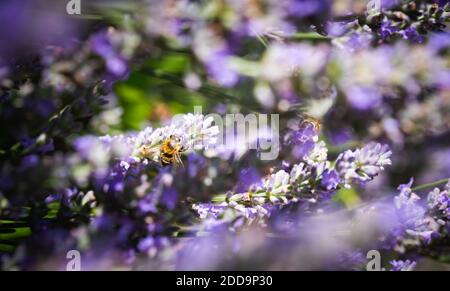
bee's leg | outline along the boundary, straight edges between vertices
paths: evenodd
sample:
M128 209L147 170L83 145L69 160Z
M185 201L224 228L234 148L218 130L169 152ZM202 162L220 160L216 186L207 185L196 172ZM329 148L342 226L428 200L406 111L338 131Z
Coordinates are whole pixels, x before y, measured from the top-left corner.
M171 164L171 162L169 158L163 155L160 156L160 161L162 165L162 166L166 166Z
M183 162L181 158L181 156L178 152L176 155L175 153L175 157L178 163L182 166L184 166Z
M176 153L174 156L177 163L181 165L183 165L182 162L181 158L179 153Z

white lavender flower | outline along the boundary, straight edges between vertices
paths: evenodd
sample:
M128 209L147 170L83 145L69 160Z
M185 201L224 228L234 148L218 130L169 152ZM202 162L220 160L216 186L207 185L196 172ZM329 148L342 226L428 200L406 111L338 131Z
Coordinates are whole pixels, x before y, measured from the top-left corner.
M81 157L98 168L105 169L107 168L109 161L109 157L108 153L105 149L104 145L100 139L94 136L86 136L79 138L75 141L74 146L77 151Z
M263 185L266 190L273 194L287 193L289 190L290 182L291 178L289 174L283 170L281 170L271 175L265 180Z
M300 182L306 180L306 177L309 177L311 174L310 168L304 163L303 162L293 166L290 173L290 182L293 183L302 183Z
M119 158L123 158L127 157L131 155L133 151L132 150L135 143L135 136L120 135L112 136L107 135L98 138L102 142L104 149L114 157Z
M230 222L240 215L246 218L265 217L270 215L272 209L277 206L297 202L301 199L313 202L328 198L340 187L350 187L350 183L368 181L390 164L390 158L391 153L386 147L379 144L371 143L363 148L352 151L347 151L339 156L336 162L332 163L327 160L327 149L323 141L314 141L314 147L303 159L304 161L292 166L290 173L280 170L263 179L260 187L253 191L228 195L223 196L221 207L212 209L210 204L200 205L202 204L192 206L201 217L219 217L218 212L225 212L230 209L234 211L234 215L227 216L229 220L223 219L223 222ZM207 211L211 212L209 216Z
M303 158L304 160L307 164L315 166L320 164L326 161L327 157L328 149L327 149L324 141L322 141L315 143L315 144L311 151Z
M217 137L219 133L219 129L218 126L212 126L214 119L210 116L206 118L202 115L189 113L183 116L181 120L173 122L171 126L178 135L182 136L186 142L186 145L194 149L199 150L206 149L211 146L214 146L217 142Z
M207 203L201 204L195 204L193 205L193 209L198 212L200 219L204 219L211 216L215 218L221 213L222 213L223 209L229 205L225 202L224 202L220 204Z
M386 165L390 165L391 163L390 157L392 154L387 145L382 145L378 143L370 143L360 149L357 149L353 151L348 150L338 156L336 163L336 168L344 182L346 187L350 187L350 184L356 182L360 182L364 183L371 180L383 170Z
M98 168L106 168L111 160L118 160L130 162L141 162L146 163L150 160L157 162L159 161L160 147L163 141L172 135L178 136L185 147L189 150L201 150L215 145L219 131L218 126L213 126L213 118L206 118L202 115L186 114L179 118L175 118L170 125L155 129L148 127L136 134L112 136L94 137L89 136L80 138L75 141L75 147L82 158L92 163Z

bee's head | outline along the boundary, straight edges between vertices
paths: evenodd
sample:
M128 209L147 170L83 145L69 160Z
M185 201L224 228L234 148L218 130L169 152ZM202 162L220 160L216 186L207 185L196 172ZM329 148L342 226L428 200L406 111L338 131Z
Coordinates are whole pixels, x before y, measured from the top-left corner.
M182 141L181 137L176 135L171 135L170 134L169 139L177 143L181 143Z
M179 150L183 152L187 150L188 147L186 145L183 138L181 136L175 135L170 135L169 137L171 144L174 148L178 148Z

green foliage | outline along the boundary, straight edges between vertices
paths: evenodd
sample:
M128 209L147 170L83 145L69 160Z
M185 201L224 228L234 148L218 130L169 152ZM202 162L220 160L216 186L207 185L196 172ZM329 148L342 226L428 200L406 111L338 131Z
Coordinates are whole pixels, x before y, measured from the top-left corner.
M353 188L350 189L342 188L336 194L333 198L334 201L339 202L343 204L348 208L352 208L360 203L360 198L358 192Z
M140 69L134 71L127 80L117 83L114 89L119 99L120 104L123 109L122 124L122 129L141 129L147 121L158 121L174 114L192 112L194 105L205 105L205 97L197 92L188 89L184 87L183 77L190 65L189 55L177 53L168 53L157 60L155 59L150 60Z

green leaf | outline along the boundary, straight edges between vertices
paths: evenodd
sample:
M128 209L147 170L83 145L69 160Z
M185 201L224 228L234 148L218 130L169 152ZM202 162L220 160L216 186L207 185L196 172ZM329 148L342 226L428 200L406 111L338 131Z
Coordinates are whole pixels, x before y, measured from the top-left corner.
M10 233L0 233L0 241L3 240L16 240L29 236L31 233L31 229L28 227L22 227L20 228L15 228L13 229L14 231Z
M347 208L351 208L359 204L361 200L358 193L355 189L351 188L351 189L342 188L333 196L333 200L340 203L344 204Z
M122 118L122 122L125 128L134 129L141 129L142 124L149 115L150 107L150 103L147 98L146 93L143 89L132 85L128 83L119 83L115 88L116 93L119 97L119 100L124 110Z
M161 70L168 73L183 73L187 68L189 64L189 59L187 54L178 54L172 53L162 57L161 59L155 60L150 60L146 63L148 67Z
M11 245L5 244L4 244L0 242L0 252L8 252L6 253L14 252L15 248L16 247Z

